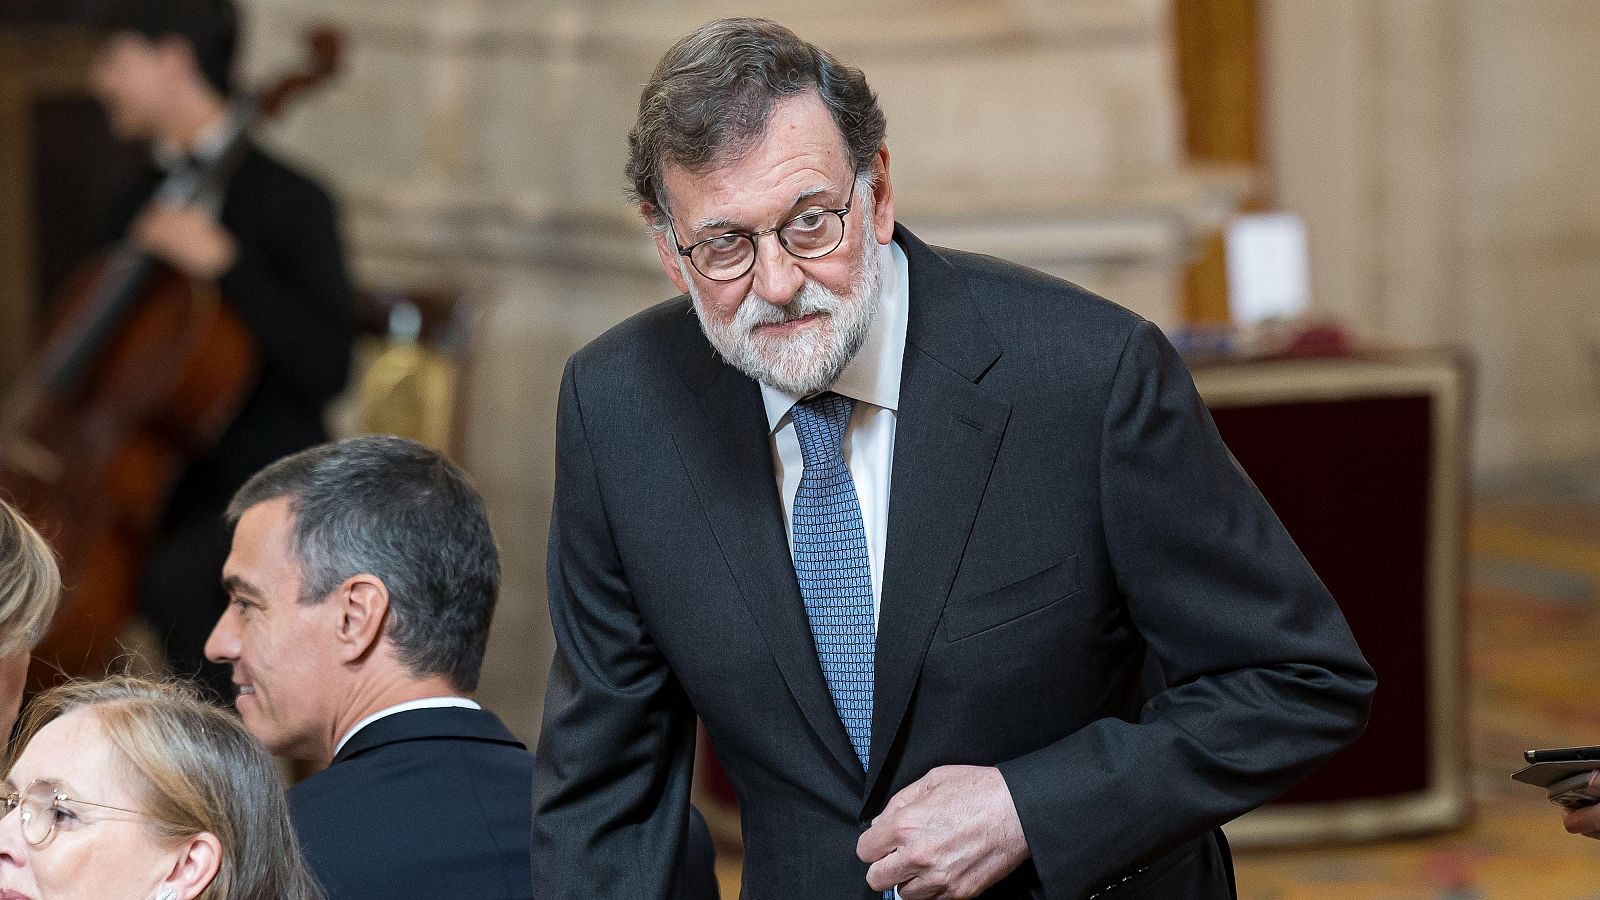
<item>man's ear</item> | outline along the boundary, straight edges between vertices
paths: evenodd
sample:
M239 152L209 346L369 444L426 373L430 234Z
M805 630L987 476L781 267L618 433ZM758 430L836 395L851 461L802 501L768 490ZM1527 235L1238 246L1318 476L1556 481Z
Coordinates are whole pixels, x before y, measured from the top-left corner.
M880 146L874 165L878 168L877 175L873 188L874 201L873 210L873 224L878 243L886 245L892 241L895 220L894 215L893 194L889 168L889 151L886 142Z
M352 663L365 657L379 644L386 624L390 598L387 587L381 579L369 573L361 573L348 579L335 591L328 602L338 603L336 626L341 662Z
M179 900L194 900L211 884L219 871L221 854L220 840L207 831L190 838L179 847L178 855L171 870L161 886L163 890L174 892Z
M652 227L653 236L659 259L666 275L682 293L689 294L689 286L679 265L680 259L668 230L670 226L665 217L654 204L646 202L640 204L640 212L649 221L653 223L659 220L662 227Z

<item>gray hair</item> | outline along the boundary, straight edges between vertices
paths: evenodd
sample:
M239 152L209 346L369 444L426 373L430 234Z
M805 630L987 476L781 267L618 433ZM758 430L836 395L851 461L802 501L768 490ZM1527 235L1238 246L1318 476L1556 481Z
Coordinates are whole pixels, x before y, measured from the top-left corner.
M32 649L44 635L58 604L62 588L56 558L51 548L22 514L0 498L0 656L7 656L18 651Z
M399 658L415 676L446 675L460 691L475 691L501 579L498 554L482 500L462 471L443 456L411 440L393 436L366 436L314 447L275 462L252 477L234 496L225 515L232 526L251 506L287 496L293 516L291 550L302 571L301 603L317 604L353 575L368 573L380 578L389 592L389 622L385 631Z
M666 205L661 177L664 163L670 162L692 172L704 172L709 165L747 152L764 134L773 104L779 99L814 90L832 115L857 174L870 173L872 158L884 141L887 122L863 74L769 19L725 18L706 24L675 43L662 58L642 92L637 120L629 136L629 157L626 167L630 201L645 205L652 224L659 224Z

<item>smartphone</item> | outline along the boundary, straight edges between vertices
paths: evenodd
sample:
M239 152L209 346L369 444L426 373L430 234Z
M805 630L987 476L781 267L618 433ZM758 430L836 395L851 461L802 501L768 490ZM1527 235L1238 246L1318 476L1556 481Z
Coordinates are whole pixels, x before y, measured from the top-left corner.
M1600 767L1600 760L1578 760L1550 761L1541 759L1510 775L1514 781L1548 789L1560 783L1580 775L1586 776Z
M1592 761L1596 763L1595 768L1600 768L1600 746L1579 747L1533 750L1528 750L1524 752L1526 762L1531 765L1539 763L1572 762Z

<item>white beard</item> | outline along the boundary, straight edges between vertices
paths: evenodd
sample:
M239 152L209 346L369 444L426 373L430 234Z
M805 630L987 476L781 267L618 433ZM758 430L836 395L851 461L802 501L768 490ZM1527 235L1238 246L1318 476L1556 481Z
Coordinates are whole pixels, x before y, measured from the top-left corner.
M863 224L862 257L848 297L840 296L809 277L786 306L774 305L751 291L742 302L731 320L719 323L708 316L685 259L679 259L702 329L711 344L726 362L753 379L788 394L806 396L828 388L865 342L878 309L882 272L880 251L873 226L870 192L865 191L860 204ZM820 321L789 337L780 337L756 331L760 325L791 321L815 313L822 313Z

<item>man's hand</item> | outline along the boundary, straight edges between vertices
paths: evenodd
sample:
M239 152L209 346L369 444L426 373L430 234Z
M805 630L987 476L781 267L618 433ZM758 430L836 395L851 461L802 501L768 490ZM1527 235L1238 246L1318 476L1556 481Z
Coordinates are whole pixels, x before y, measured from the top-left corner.
M1600 839L1600 803L1569 810L1564 814L1564 826L1569 833Z
M999 770L991 767L940 766L896 794L858 842L858 858L870 864L866 881L873 890L882 891L898 886L903 900L962 900L976 896L1020 865L1030 854L1011 795Z
M142 213L131 228L134 239L145 251L197 280L214 281L231 268L237 257L237 245L232 235L207 212L199 207L167 204L157 204Z

